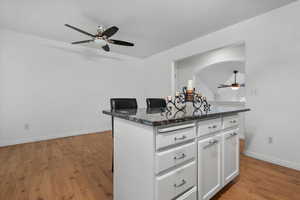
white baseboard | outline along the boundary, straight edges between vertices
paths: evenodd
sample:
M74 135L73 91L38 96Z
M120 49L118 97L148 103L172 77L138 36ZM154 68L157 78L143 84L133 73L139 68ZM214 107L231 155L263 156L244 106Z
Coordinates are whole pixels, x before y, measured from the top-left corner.
M255 152L246 151L243 153L247 156L252 157L256 159L261 160L274 164L289 168L293 169L298 170L300 171L300 163L292 162L284 160L279 159L271 156L255 153Z
M72 131L68 131L63 133L57 134L45 135L41 135L32 137L28 137L13 139L1 140L0 143L0 147L9 146L19 144L34 142L43 141L53 139L63 138L73 136L83 135L92 133L101 132L107 131L108 130L92 129L87 129L89 130Z

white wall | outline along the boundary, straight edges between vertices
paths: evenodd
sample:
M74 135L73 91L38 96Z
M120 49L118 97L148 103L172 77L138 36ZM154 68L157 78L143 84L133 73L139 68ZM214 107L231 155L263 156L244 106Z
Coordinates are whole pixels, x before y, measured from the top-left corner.
M220 48L210 51L194 55L187 58L181 59L175 62L175 72L176 74L175 87L177 91L186 85L188 80L194 80L196 90L198 90L210 100L215 101L215 96L219 93L218 88L219 84L223 84L228 80L229 76L233 74L233 70L244 71L245 55L245 43L236 44Z
M140 106L144 106L144 90L142 76L142 61L140 60L111 53L102 55L94 49L90 49L22 34L6 30L0 30L0 36L0 98L0 146L26 142L93 132L107 130L111 128L110 118L101 113L103 109L109 109L109 98L114 97L137 97Z
M2 45L0 45L0 133L2 133L3 119L4 117L2 116L3 112L2 111L2 107L3 95L1 91L3 90L3 71L1 66L3 65L2 62ZM3 39L0 39L0 43L2 40ZM0 35L1 37L1 33Z
M179 69L179 70L183 70L190 69L189 73L190 72L191 76L193 76L193 74L198 72L202 70L203 68L219 63L231 61L239 61L243 62L245 59L245 45L246 44L242 43L241 44L237 44L224 47L213 50L199 54L186 58L176 61L176 64Z
M196 85L196 88L194 88L207 98L208 101L213 100L215 100L215 94L213 90L212 91L210 87L208 87L208 84L201 79L196 77L194 80L194 84ZM186 82L184 86L188 85L187 84Z
M255 157L298 169L300 169L300 158L299 154L300 146L300 129L299 122L300 108L299 103L300 95L299 91L300 79L299 57L300 47L300 28L299 24L300 14L300 3L298 1L289 5L260 16L224 29L179 46L149 58L145 62L148 68L145 72L148 76L152 76L146 90L148 95L157 94L167 94L172 92L171 76L173 61L193 55L240 42L245 42L246 46L246 59L247 91L246 93L247 105L252 110L246 114L246 130L247 154ZM273 144L268 144L268 137L273 137Z

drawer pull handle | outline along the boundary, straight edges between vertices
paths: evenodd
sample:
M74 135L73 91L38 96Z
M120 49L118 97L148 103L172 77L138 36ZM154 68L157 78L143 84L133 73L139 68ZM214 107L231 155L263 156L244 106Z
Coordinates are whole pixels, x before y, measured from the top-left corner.
M175 141L179 140L183 140L187 138L184 134L183 136L178 138L179 137L175 137L174 139Z
M174 184L174 187L178 188L181 187L186 184L186 181L183 179L181 183L177 185L178 184Z
M183 159L187 156L183 153L182 152L181 156L177 157L176 155L174 158L174 160L178 160Z
M188 125L184 125L177 127L172 127L161 129L158 130L159 133L165 133L177 131L184 130L192 128L196 127L195 126L195 124L186 124Z
M234 120L231 120L230 123L236 123L238 121Z
M238 135L236 132L234 132L230 134L231 135L227 137L227 139L235 136Z
M209 144L213 145L214 144L218 143L218 140L215 139L210 141L209 140Z
M217 128L217 125L215 125L207 127L210 129L215 128Z
M220 141L217 140L216 139L212 140L207 143L210 143L203 148L207 148L216 144Z

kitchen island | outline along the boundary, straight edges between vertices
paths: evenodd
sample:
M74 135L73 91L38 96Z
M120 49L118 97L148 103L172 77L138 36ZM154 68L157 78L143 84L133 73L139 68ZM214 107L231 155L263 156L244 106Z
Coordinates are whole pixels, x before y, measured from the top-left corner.
M212 197L226 185L239 175L239 117L238 113L249 111L249 109L217 106L212 106L211 110L207 112L199 110L195 110L191 107L187 107L185 111L170 111L163 109L144 109L103 111L104 114L111 115L114 120L114 185L113 200L207 200Z

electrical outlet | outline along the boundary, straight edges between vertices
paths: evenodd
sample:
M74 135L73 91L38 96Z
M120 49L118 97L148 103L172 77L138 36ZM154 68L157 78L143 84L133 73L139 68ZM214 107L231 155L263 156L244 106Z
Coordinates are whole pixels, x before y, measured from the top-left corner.
M24 130L28 131L29 129L30 131L30 126L27 122L25 125L24 123Z
M273 137L268 137L268 143L271 144L273 143Z

